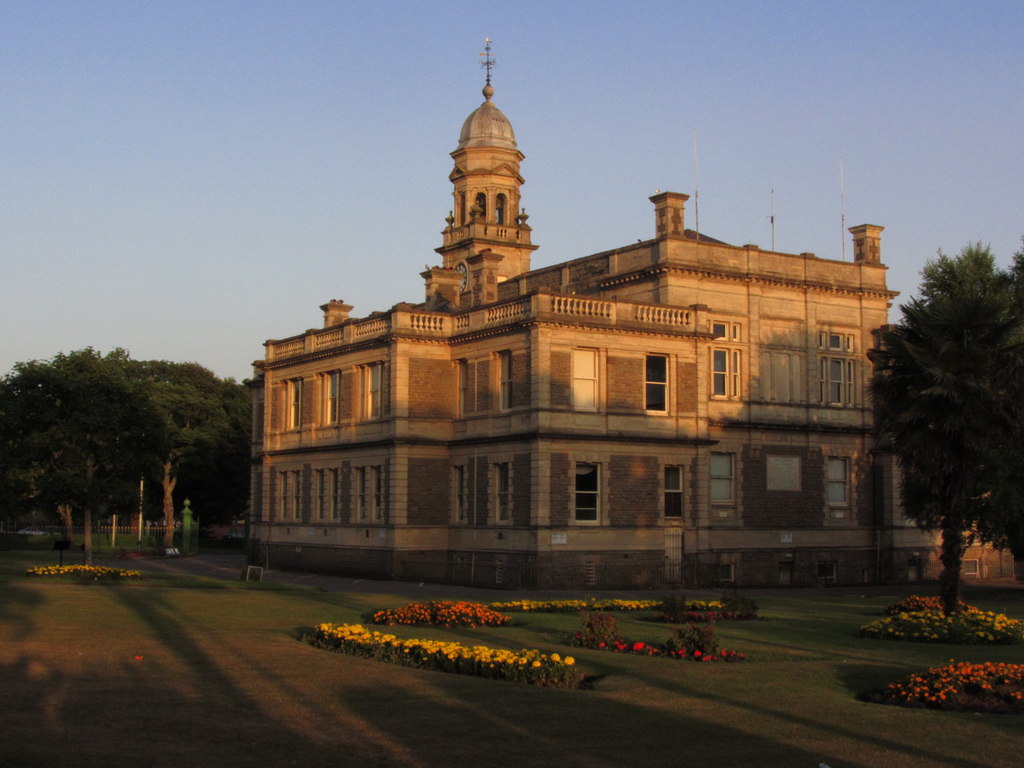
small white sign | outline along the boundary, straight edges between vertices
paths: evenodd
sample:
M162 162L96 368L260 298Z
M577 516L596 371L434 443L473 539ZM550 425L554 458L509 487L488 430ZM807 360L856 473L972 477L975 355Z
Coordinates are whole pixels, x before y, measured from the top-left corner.
M563 545L567 543L567 532L551 532L551 541L552 545Z

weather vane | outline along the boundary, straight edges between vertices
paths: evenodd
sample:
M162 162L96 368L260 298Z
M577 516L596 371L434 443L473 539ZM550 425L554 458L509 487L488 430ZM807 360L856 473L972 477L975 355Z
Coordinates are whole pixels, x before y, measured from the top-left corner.
M491 39L485 37L485 52L478 54L483 58L481 62L481 66L486 69L486 84L490 86L491 78L491 69L495 66L496 62L491 53Z

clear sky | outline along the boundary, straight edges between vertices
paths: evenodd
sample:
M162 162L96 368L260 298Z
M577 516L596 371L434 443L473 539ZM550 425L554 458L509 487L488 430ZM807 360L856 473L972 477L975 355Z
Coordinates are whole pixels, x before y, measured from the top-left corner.
M988 242L1005 265L1024 235L1024 44L1024 2L648 2L419 2L3 0L0 4L0 260L0 374L18 362L85 347L126 347L135 358L200 362L222 376L247 377L267 338L283 338L321 325L319 305L333 298L353 303L355 317L424 297L420 271L434 263L451 197L448 175L462 120L481 102L483 38L493 38L495 102L512 122L525 161L523 198L534 232L535 268L653 237L652 194L658 189L700 194L700 231L729 243L770 246L773 189L776 249L843 258L841 188L847 225L884 225L882 248L891 287L909 296L927 259L974 241Z

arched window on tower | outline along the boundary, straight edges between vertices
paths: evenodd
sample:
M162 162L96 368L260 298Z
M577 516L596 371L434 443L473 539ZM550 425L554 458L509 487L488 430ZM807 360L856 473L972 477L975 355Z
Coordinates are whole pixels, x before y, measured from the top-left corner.
M506 223L505 216L507 204L507 200L505 194L499 194L496 199L495 214L495 220L497 225L503 225Z
M485 194L481 192L476 195L475 209L478 211L478 215L481 220L486 220L487 205L486 196Z
M466 224L467 218L466 199L465 192L459 192L458 199L458 207L456 213L456 219L460 225Z

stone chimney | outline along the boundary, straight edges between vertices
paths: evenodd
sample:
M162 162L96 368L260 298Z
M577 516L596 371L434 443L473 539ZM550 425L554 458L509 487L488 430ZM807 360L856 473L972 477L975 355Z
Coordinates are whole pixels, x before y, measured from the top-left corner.
M684 238L684 205L689 198L686 194L670 192L661 192L649 198L655 207L656 238Z
M332 300L325 304L319 307L324 313L324 328L339 325L347 320L354 305L349 305L340 300Z
M880 235L885 227L867 224L850 227L848 231L853 235L854 255L854 263L863 264L881 265Z

